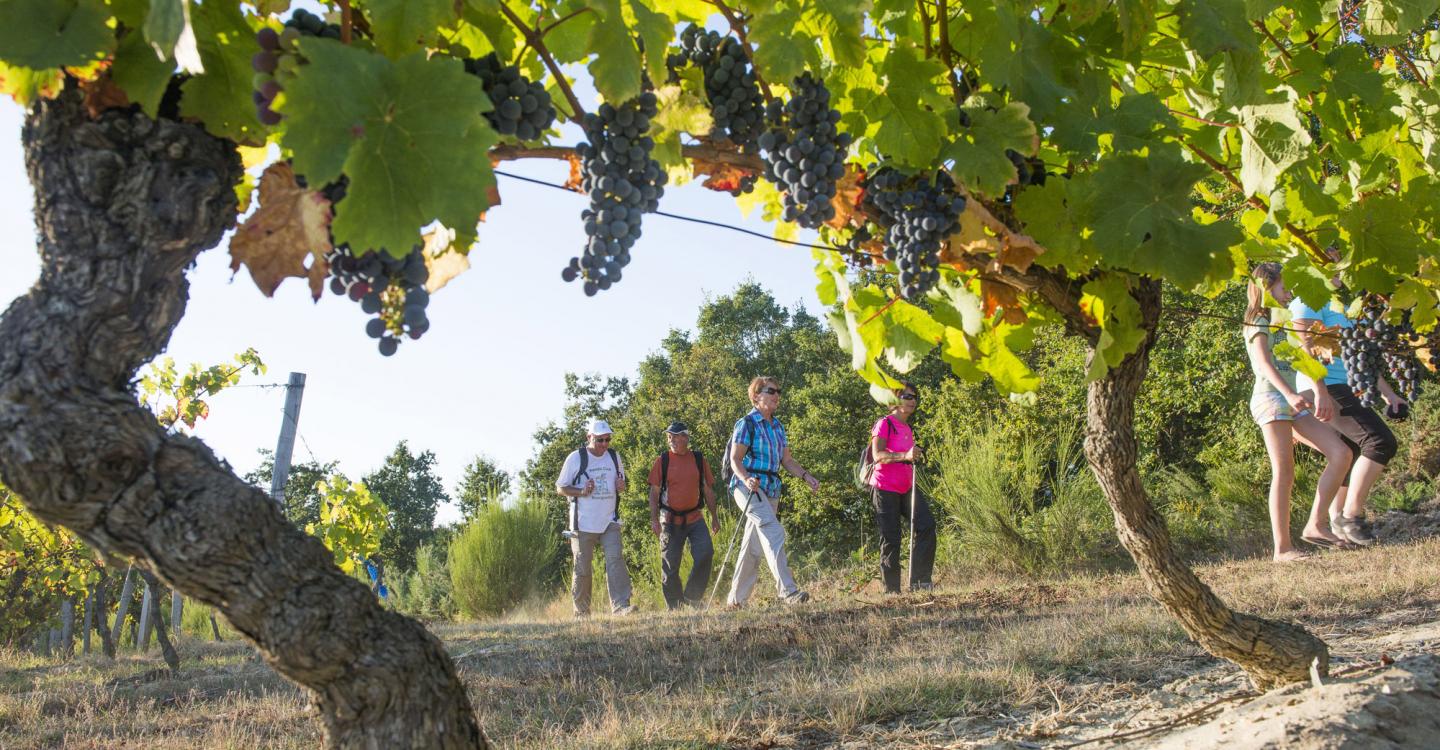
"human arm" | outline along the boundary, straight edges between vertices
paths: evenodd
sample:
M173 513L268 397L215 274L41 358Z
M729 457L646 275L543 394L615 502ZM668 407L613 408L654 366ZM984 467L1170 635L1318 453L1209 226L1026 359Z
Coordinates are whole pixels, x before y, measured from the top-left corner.
M888 437L883 433L872 437L871 448L874 463L891 463L914 462L917 457L917 451L915 445L906 451L888 451Z
M1260 373L1286 400L1297 412L1310 409L1311 405L1306 399L1295 391L1281 374L1276 366L1269 346L1267 334L1263 328L1257 328L1254 333L1247 338L1247 354L1255 364ZM1316 386L1317 402L1321 398L1318 394L1324 390L1322 386ZM1328 413L1324 419L1330 418ZM1328 394L1324 397L1328 400ZM1317 418L1321 418L1317 412Z
M1377 387L1385 401L1392 406L1397 407L1408 403L1406 399L1393 389L1386 378L1382 376L1377 376Z
M559 494L568 498L578 498L590 495L594 489L594 481L587 478L585 484L578 486L573 485L565 478L573 476L579 472L580 465L578 453L572 453L566 460L562 466L561 472L556 482L556 489Z
M751 492L757 492L759 488L759 479L748 473L743 464L743 459L750 447L744 443L734 442L730 451L731 469L734 476Z
M819 486L818 480L800 465L792 455L790 450L787 445L782 451L781 461L781 465L792 474L803 479L812 490L817 490Z
M652 532L658 537L661 533L660 511L659 504L660 489L657 485L653 483L649 485L649 502L651 525Z

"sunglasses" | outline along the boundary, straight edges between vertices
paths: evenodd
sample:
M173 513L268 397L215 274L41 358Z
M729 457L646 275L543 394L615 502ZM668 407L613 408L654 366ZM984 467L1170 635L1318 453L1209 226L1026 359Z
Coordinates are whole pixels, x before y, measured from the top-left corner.
M612 439L611 437L597 437L593 438L593 442L600 444L610 443Z
M911 393L904 393L900 394L899 398L903 400L918 401L918 395Z
M774 395L780 395L782 389L773 387L766 387L759 390L759 394Z

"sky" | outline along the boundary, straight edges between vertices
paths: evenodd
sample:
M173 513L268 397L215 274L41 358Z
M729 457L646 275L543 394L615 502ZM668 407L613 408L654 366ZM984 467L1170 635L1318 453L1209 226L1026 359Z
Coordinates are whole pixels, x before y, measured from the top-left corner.
M231 275L227 241L201 254L192 272L190 304L166 352L183 369L194 361L206 366L230 361L236 353L254 346L270 370L210 399L211 413L193 432L242 475L259 464L258 448L275 449L285 400L284 388L242 387L285 382L290 371L307 374L294 460L335 461L352 480L379 466L399 439L436 454L439 477L452 493L470 459L483 454L513 473L532 455L534 430L562 416L564 375L568 372L634 376L636 366L672 328L693 330L700 304L750 279L765 286L783 305L817 307L811 250L658 216L647 216L622 282L590 299L559 275L583 245L582 196L499 176L502 205L488 213L471 256L472 268L435 294L428 309L432 328L418 341L406 341L395 356L384 359L364 330L368 318L355 302L329 293L313 304L302 279L286 279L272 300L261 295L244 269ZM31 287L39 273L31 197L19 136L24 111L11 100L0 97L0 300L5 304ZM702 188L698 183L667 188L660 210L742 226L769 235L769 224L743 217L731 196ZM559 183L565 180L569 165L557 160L506 162L500 169ZM459 518L454 508L441 508L437 523ZM582 85L576 94L588 107L596 95ZM577 128L562 133L561 143L575 143Z

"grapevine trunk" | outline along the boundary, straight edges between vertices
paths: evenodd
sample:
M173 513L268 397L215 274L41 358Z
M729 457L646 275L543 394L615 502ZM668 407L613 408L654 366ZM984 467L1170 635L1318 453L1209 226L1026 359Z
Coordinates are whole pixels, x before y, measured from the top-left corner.
M332 747L473 748L487 746L464 689L439 641L416 622L382 609L364 585L340 573L323 545L294 528L264 493L240 480L200 440L165 432L129 390L137 368L164 349L185 308L189 288L184 271L233 224L241 166L234 144L208 136L198 125L148 118L132 110L111 110L92 120L77 89L68 86L59 98L34 105L22 131L27 169L33 186L42 269L37 285L10 305L0 323L0 476L40 519L70 528L98 551L132 557L179 591L219 608L276 670L308 689Z
M1134 426L1134 404L1148 367L1148 354L1155 341L1161 309L1161 286L1158 281L1138 279L1134 293L1141 306L1147 336L1140 348L1089 386L1085 447L1088 461L1112 509L1119 539L1134 559L1149 591L1181 624L1186 633L1212 654L1239 663L1259 689L1267 689L1307 679L1313 661L1322 675L1327 673L1329 651L1325 643L1295 624L1272 621L1232 611L1195 574L1175 550L1163 519L1150 501L1139 477Z

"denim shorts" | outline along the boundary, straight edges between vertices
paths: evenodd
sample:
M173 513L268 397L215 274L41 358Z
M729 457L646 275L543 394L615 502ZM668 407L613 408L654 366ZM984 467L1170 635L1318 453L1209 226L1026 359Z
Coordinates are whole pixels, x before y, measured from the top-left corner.
M1263 425L1277 421L1292 421L1298 417L1309 414L1308 409L1297 413L1281 393L1277 391L1268 391L1252 395L1249 404L1252 417L1258 425Z

